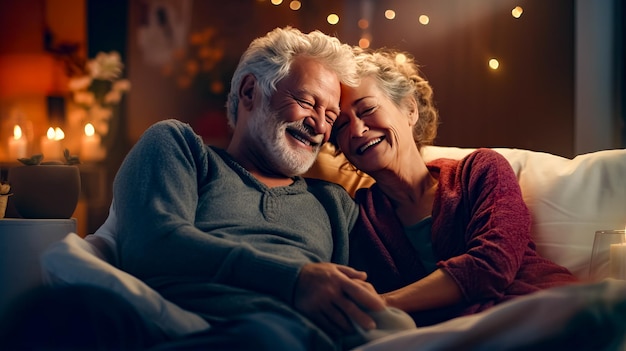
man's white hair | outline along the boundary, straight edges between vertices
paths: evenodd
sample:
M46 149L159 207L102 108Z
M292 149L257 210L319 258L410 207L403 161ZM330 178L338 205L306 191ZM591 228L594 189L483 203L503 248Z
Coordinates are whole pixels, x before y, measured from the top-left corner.
M317 60L326 68L337 74L341 83L351 86L355 86L357 82L356 73L356 66L352 49L349 45L341 43L337 38L329 36L317 30L306 34L292 27L273 29L264 36L253 40L242 56L233 76L226 106L229 125L234 128L237 120L239 98L238 91L243 78L249 74L254 75L262 92L264 100L268 101L276 90L276 86L279 81L287 76L294 58L298 56L306 56Z

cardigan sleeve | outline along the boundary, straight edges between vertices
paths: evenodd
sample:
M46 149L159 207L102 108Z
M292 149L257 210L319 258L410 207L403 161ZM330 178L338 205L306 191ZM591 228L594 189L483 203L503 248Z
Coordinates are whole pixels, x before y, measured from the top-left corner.
M439 267L448 272L457 283L468 301L474 301L501 297L514 279L522 263L524 254L528 245L532 245L530 237L531 218L530 213L523 199L520 187L514 172L506 159L495 151L484 149L479 149L459 162L453 176L449 179L452 184L447 190L455 194L454 198L461 199L455 220L462 220L466 225L462 235L465 242L464 252L439 263Z
M247 244L234 242L212 235L207 235L194 225L199 198L198 189L204 178L211 172L207 165L207 151L203 142L188 125L172 120L157 122L147 130L129 153L121 166L114 183L114 195L118 220L116 226L121 268L147 282L162 277L183 280L187 279L226 284L273 294L289 302L301 267L303 262L287 262L279 257L258 250ZM267 277L263 282L255 278L260 276Z

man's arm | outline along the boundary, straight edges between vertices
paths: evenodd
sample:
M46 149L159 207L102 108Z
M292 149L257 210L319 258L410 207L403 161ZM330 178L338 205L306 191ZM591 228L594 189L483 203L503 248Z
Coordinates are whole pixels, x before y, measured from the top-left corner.
M268 293L288 301L291 297L302 262L281 260L278 256L262 252L247 244L225 239L199 230L195 225L199 198L198 193L203 180L210 172L207 162L207 151L202 141L189 126L177 121L164 121L156 124L148 129L127 156L118 173L114 185L114 195L116 206L118 242L121 266L130 273L148 282L155 277L172 277L210 282L216 282ZM261 284L258 279L247 279L252 276L262 276L272 280Z
M338 334L354 332L352 321L366 330L375 329L376 325L373 319L366 311L382 311L386 306L384 301L376 292L372 285L365 281L366 273L354 269L347 266L338 265L331 263L312 263L303 266L297 283L294 298L294 306L318 325L329 331L333 331Z

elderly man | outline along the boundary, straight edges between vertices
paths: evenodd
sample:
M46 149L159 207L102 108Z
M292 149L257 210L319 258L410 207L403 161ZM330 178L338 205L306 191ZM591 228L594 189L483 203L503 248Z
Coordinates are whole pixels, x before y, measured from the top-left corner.
M332 126L339 113L340 84L354 84L355 64L351 48L333 38L316 31L306 34L290 27L275 30L253 41L242 57L233 77L227 105L229 121L234 131L231 144L225 149L209 146L186 124L173 120L162 121L148 128L123 162L114 183L113 231L116 237L120 268L142 280L171 302L202 317L212 325L210 329L173 340L152 327L133 307L110 290L73 286L45 293L26 308L37 315L13 327L1 347L35 349L39 346L61 349L125 348L237 350L331 350L351 347L394 330L406 315L388 308L366 279L366 274L344 265L348 262L347 237L358 216L357 207L346 191L338 185L318 180L306 180L300 176L312 165L321 147L329 138ZM42 329L53 330L43 342L32 342L28 333L60 317L54 306L63 310L63 325Z
M227 105L229 122L234 130L232 140L225 150L205 145L188 125L172 120L159 122L148 129L127 156L118 173L114 185L114 197L116 205L118 245L122 268L143 280L171 301L202 316L212 324L260 311L285 317L289 324L301 325L312 335L307 342L312 348L327 349L342 337L354 332L354 323L363 330L376 328L374 321L367 312L385 309L384 303L365 279L365 274L347 267L347 236L358 214L352 199L340 186L320 181L306 180L299 176L312 165L322 144L328 140L332 126L339 113L340 83L351 84L355 70L351 49L334 38L317 31L305 34L293 28L276 29L253 41L242 57L233 77Z

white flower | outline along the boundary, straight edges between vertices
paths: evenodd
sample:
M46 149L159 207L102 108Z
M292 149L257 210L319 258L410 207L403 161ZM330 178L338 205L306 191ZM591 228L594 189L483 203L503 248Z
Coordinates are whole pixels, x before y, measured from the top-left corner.
M73 96L74 103L83 110L83 114L77 114L72 117L72 121L76 120L83 125L87 122L92 123L98 134L102 136L108 135L110 122L114 115L113 110L121 101L123 95L131 89L131 82L127 79L122 79L121 76L124 66L121 60L119 53L112 51L108 53L99 52L94 59L88 60L84 67L82 75L71 77L68 86Z
M78 77L70 79L69 82L68 86L71 91L75 91L84 90L88 88L91 84L93 79L89 76L81 76L83 77Z
M120 102L122 95L121 91L116 90L112 90L106 94L104 98L104 102L107 104L116 104Z
M127 79L122 79L113 83L112 89L116 91L122 92L126 92L130 90L131 86L131 84L129 80Z
M112 110L108 108L104 108L98 105L95 106L90 109L90 120L94 127L96 132L100 135L107 135L109 131L109 122L112 116Z
M74 101L79 104L88 106L92 106L93 105L95 101L95 97L93 93L92 92L84 91L79 91L74 94Z
M102 52L98 53L95 59L91 60L87 63L88 69L92 77L96 79L109 80L114 80L120 77L122 70L124 66L122 62L119 53L113 51L108 54Z

